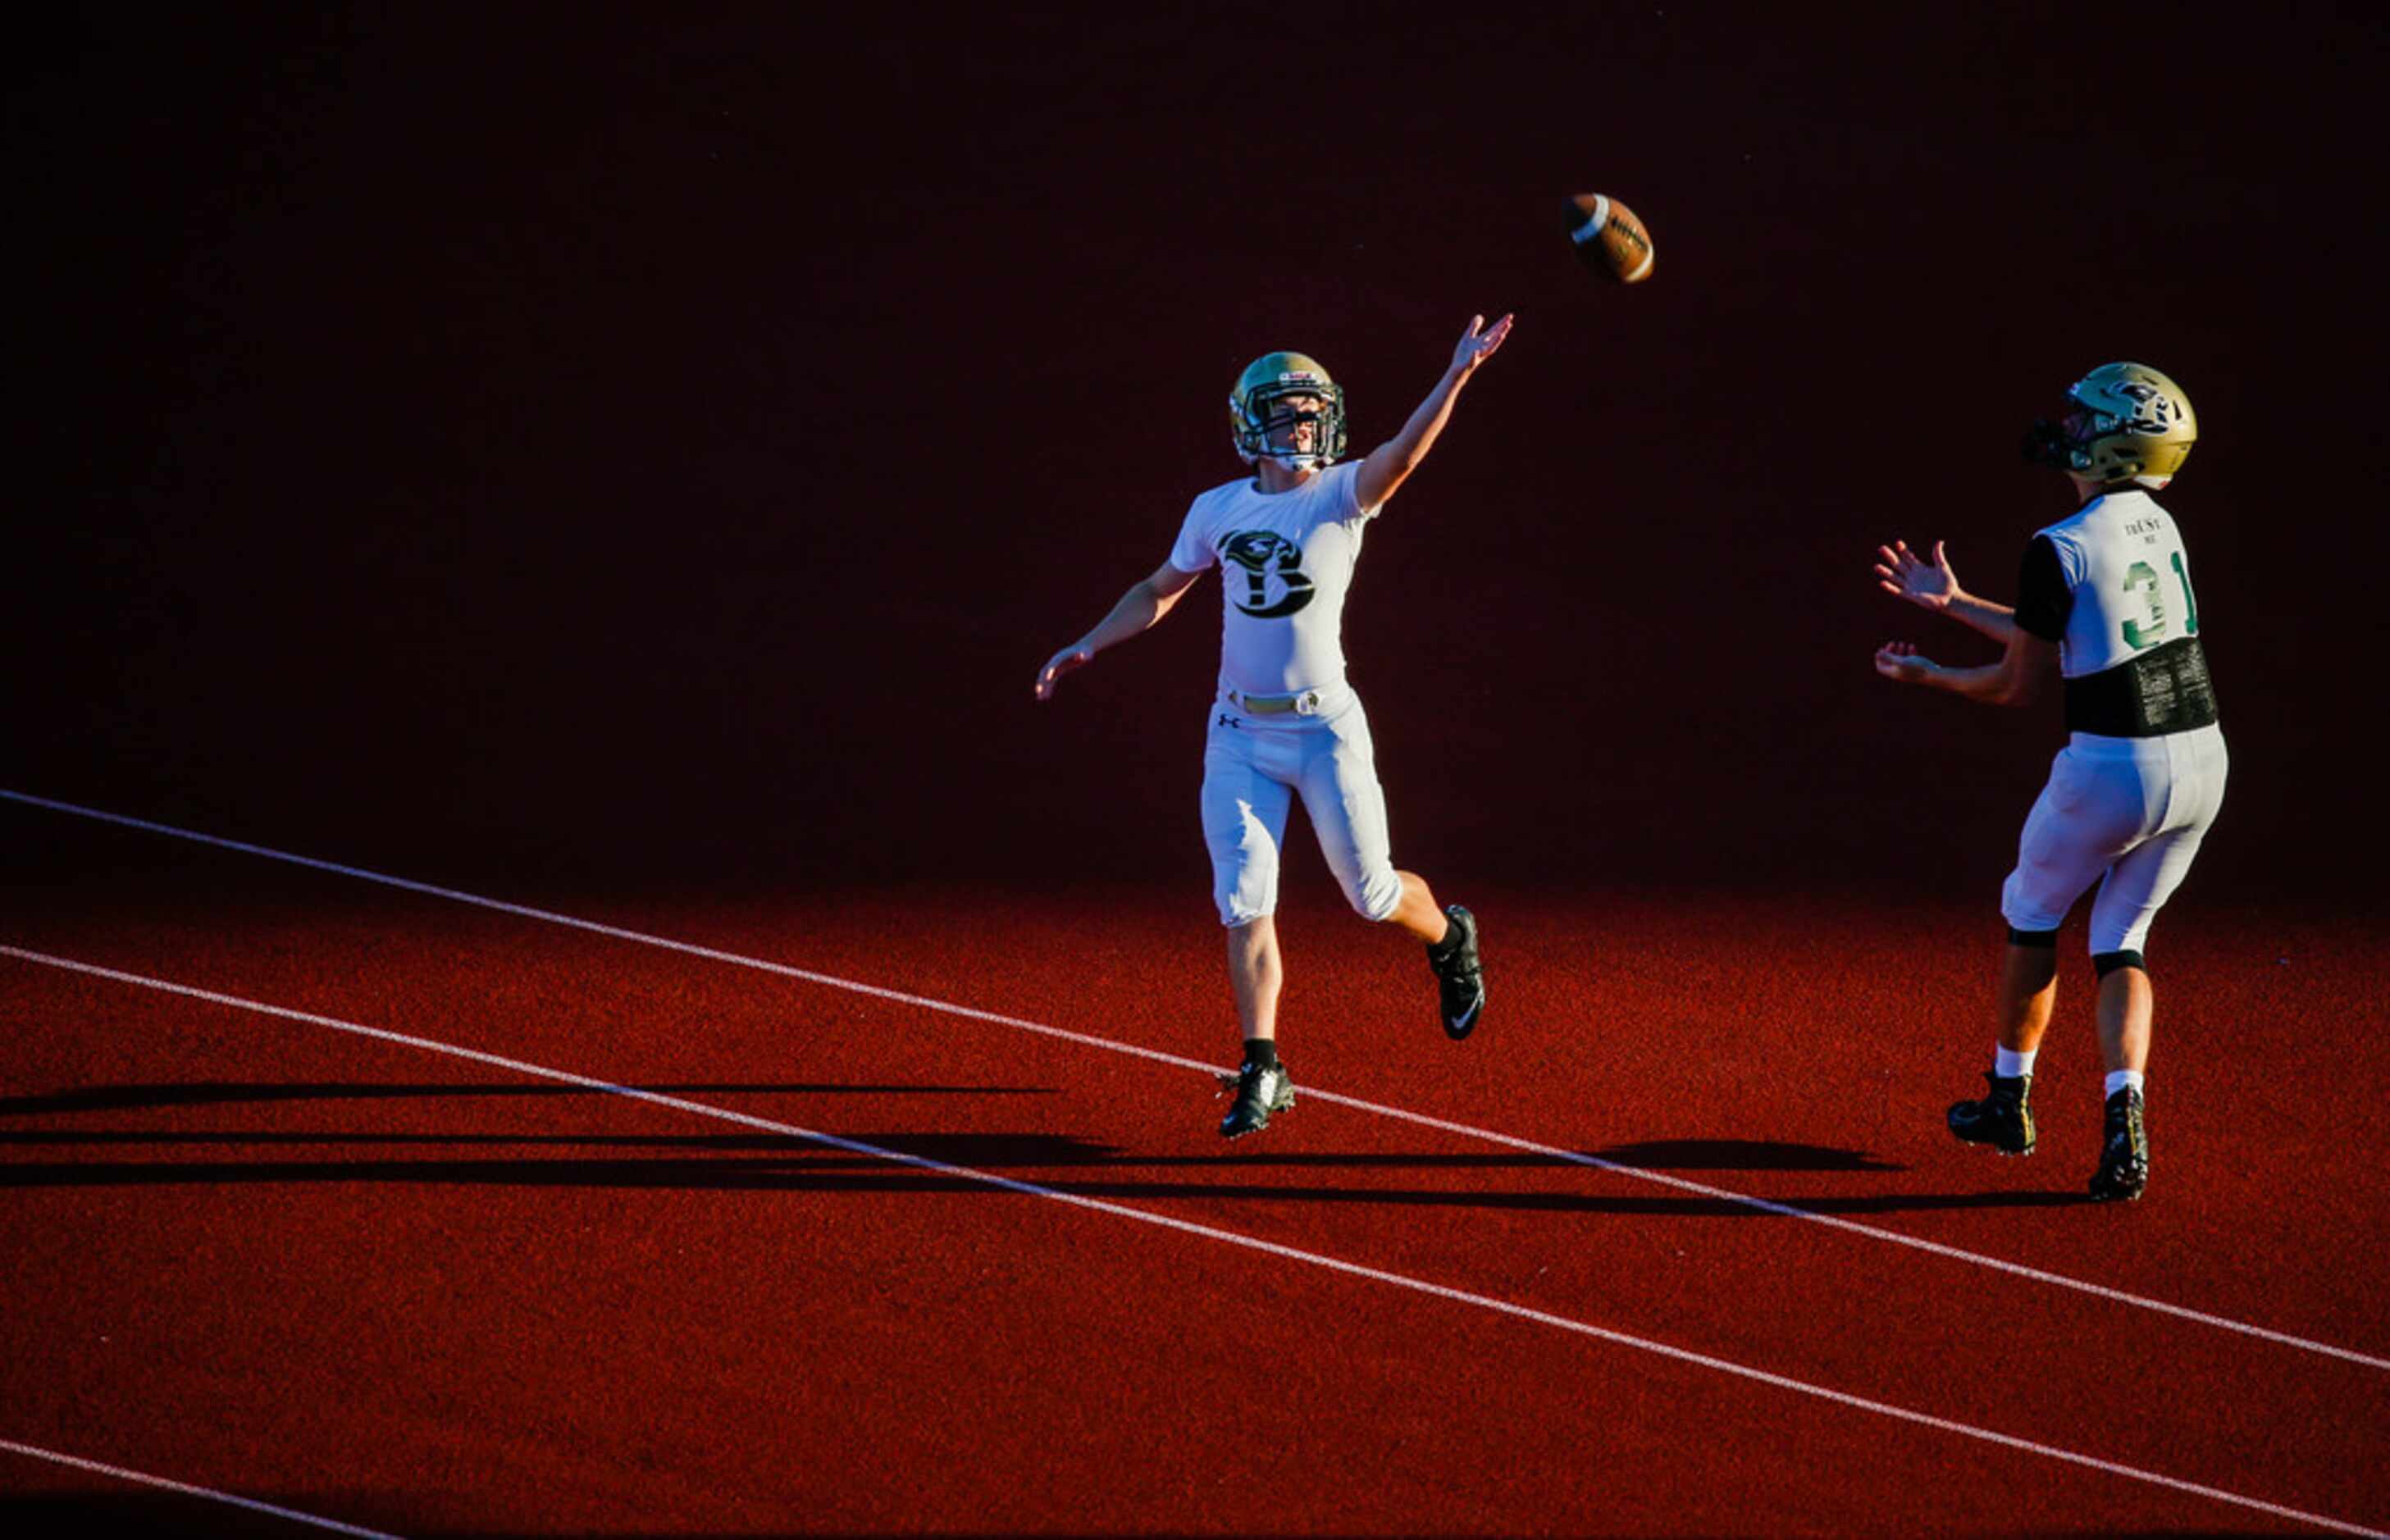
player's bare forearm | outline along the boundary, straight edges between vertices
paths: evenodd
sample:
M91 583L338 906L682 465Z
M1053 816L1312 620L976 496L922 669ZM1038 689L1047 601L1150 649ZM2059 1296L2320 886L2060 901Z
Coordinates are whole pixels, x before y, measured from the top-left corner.
M1153 627L1176 606L1178 595L1162 596L1149 581L1142 581L1131 586L1099 622L1076 644L1092 654Z
M1356 480L1356 495L1363 508L1382 505L1422 461L1448 422L1458 393L1478 366L1498 348L1511 327L1512 317L1505 314L1492 327L1484 327L1482 315L1474 318L1455 351L1451 364L1397 432L1365 458Z
M1918 652L1912 644L1891 642L1879 648L1873 660L1877 672L1889 679L1943 690L1986 705L2024 706L2037 697L2040 681L2055 653L2050 645L2018 630L1997 663L1960 668L1938 663Z
M1892 675L1904 681L1939 689L1986 704L2004 704L1998 694L2000 670L1995 664L1962 668L1938 664L1920 658L1920 667Z
M1423 459L1448 420L1459 391L1470 373L1457 365L1447 370L1394 436L1373 451L1364 462L1357 480L1356 495L1363 507L1381 506Z
M1171 610L1195 577L1166 567L1160 571L1169 574L1165 582L1159 573L1131 586L1099 623L1078 640L1055 654L1039 672L1034 695L1041 701L1051 698L1060 677L1090 662L1098 652L1152 627Z
M1953 595L1944 613L2004 646L2016 635L2013 609L1961 592Z

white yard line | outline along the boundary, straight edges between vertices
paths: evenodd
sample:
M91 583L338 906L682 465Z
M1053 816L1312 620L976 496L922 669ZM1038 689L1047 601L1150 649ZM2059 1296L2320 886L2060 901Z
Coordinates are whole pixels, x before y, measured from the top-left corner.
M0 1451L54 1463L130 1482L260 1512L302 1524L367 1540L400 1540L387 1533L353 1525L229 1493L193 1485L93 1460L0 1439Z

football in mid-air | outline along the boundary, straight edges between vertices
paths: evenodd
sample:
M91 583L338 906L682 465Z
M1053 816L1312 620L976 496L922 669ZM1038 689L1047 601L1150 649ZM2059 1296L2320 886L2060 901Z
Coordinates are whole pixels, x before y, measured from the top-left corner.
M1607 278L1629 285L1649 277L1654 262L1651 235L1640 218L1617 199L1595 192L1572 195L1564 203L1566 228L1579 259L1589 268Z

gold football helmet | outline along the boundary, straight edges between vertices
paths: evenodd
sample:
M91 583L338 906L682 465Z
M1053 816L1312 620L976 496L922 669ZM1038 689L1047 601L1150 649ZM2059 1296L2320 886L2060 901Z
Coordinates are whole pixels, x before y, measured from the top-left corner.
M2196 418L2188 398L2178 384L2161 371L2139 363L2122 362L2101 366L2070 387L2066 393L2071 409L2056 422L2037 421L2026 437L2027 458L2109 483L2128 481L2151 488L2164 487L2186 459L2196 439Z
M1239 456L1249 464L1267 456L1291 471L1312 470L1332 463L1343 455L1347 441L1343 391L1317 361L1304 353L1279 350L1257 358L1242 371L1234 386L1228 405L1233 437ZM1271 436L1306 421L1314 424L1310 449L1301 452L1271 446ZM1313 411L1281 410L1279 404L1305 396L1317 402Z

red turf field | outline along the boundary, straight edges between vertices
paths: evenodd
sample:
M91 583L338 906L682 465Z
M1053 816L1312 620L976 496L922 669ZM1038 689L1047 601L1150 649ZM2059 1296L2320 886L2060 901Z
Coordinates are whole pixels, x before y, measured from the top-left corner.
M962 891L772 901L583 895L572 918L722 952L707 956L8 802L6 838L78 874L8 905L0 1250L17 1260L6 1327L7 1441L382 1531L411 1534L1007 1532L1802 1534L2285 1532L2390 1526L2382 1476L2390 1326L2371 1261L2385 1194L2379 1130L2363 1097L2313 1094L2384 1073L2381 1007L2326 1022L2311 1002L2378 997L2382 941L2357 929L2190 909L2170 930L2148 1198L2118 1209L2079 1200L2093 1150L2098 1082L2078 1010L2044 1058L2042 1150L2010 1162L1954 1146L1937 1123L1980 1058L1962 1001L1905 966L1889 931L1963 926L1961 916L1484 893L1493 1004L1482 1035L1447 1046L1412 948L1318 945L1350 918L1328 905L1291 905L1287 1048L1303 1100L1262 1136L1224 1147L1207 1072L1233 1051L1201 907L1132 891L1028 908ZM19 1453L0 1454L15 1508L32 1519L280 1524Z
M342 0L291 7L49 6L11 55L4 96L14 306L0 666L0 1533L290 1533L321 1523L407 1535L904 1534L2154 1534L2390 1530L2390 854L2374 773L2389 528L2371 486L2389 397L2371 335L2390 225L2363 216L2390 21L2351 6L1679 5L443 6ZM1877 590L1878 545L1944 541L1972 590L2005 601L2026 538L2070 501L2014 444L2070 379L2113 357L2162 366L2197 402L2200 446L2175 489L2233 765L2224 816L2150 942L2159 1001L2145 1201L2087 1203L2100 1107L2079 914L2037 1089L2043 1149L2014 1162L1953 1145L1941 1117L1986 1066L1999 881L2062 729L2058 698L2004 714L1887 685L1868 661L1887 639L1979 662L1990 647ZM1260 353L1310 351L1347 390L1356 455L1397 430L1478 311L1518 321L1368 545L1342 635L1369 714L1400 862L1482 916L1492 997L1475 1040L1448 1045L1419 949L1350 918L1299 823L1286 861L1284 1046L1302 1100L1263 1136L1224 1146L1214 1079L1237 1051L1194 802L1220 636L1213 588L1035 706L1035 670L1165 556L1190 497L1235 474L1222 396ZM1575 191L1622 197L1651 225L1651 279L1605 286L1574 261L1560 209ZM361 868L311 868L176 829Z

